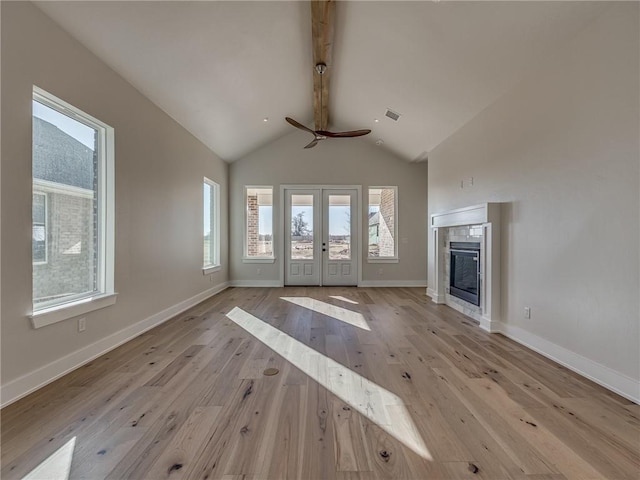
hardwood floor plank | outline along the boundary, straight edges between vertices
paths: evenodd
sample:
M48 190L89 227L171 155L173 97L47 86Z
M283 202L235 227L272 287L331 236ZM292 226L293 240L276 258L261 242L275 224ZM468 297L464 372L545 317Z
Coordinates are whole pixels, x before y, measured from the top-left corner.
M389 435L375 423L367 421L364 426L364 433L368 448L371 453L371 465L376 478L394 478L400 480L411 480L415 478L415 474L410 467L403 454L403 447L400 442Z
M183 352L179 354L177 358L168 365L153 378L144 385L149 386L164 386L172 379L179 374L181 370L190 364L193 357L203 349L203 345L192 345Z
M186 467L185 478L204 479L219 478L227 474L225 467L232 444L242 432L247 417L255 414L254 402L256 398L253 391L256 380L243 380L229 396L228 401L222 406L218 416L219 420L209 431L205 441L201 443L194 456L194 462Z
M452 430L469 451L477 463L478 468L490 478L516 479L524 474L524 468L513 461L510 457L496 441L490 432L485 429L472 412L459 400L445 378L436 374L434 387L427 392L420 392L427 402L434 402L438 407Z
M282 408L276 422L277 428L272 439L272 453L270 461L264 463L268 470L262 470L261 475L265 478L272 479L293 480L301 478L302 462L302 442L304 438L304 420L302 413L303 396L306 386L298 385L288 385L284 390L282 402L287 408Z
M466 462L456 461L446 462L442 464L445 472L445 477L442 478L453 480L471 480L484 479L491 480L486 476L484 471L479 470L475 461L468 461Z
M576 417L595 430L599 432L599 436L611 438L622 447L631 451L638 448L640 441L640 435L638 431L640 423L636 417L620 413L621 409L614 410L610 406L609 402L600 402L592 398L587 399L581 398L574 398L570 399L564 399L559 402L563 407L563 410L570 416Z
M194 461L194 453L206 439L210 431L215 425L222 407L216 406L212 407L196 407L187 418L165 450L160 454L148 470L147 478L159 479L168 478L174 479L183 478L183 472L186 471L185 467Z
M1 478L21 479L67 443L75 439L70 478L97 479L110 478L230 480L331 479L347 480L396 479L571 480L636 479L640 477L640 407L500 335L485 333L474 321L445 306L432 303L421 288L288 287L284 288L230 288L2 410ZM260 340L226 314L237 308L250 313L252 322L271 326ZM355 326L343 320L352 312L361 314L367 325ZM287 297L302 297L310 308L287 301ZM264 376L265 368L279 369L275 376Z
M494 410L480 397L476 395L468 385L475 381L462 376L458 377L452 369L435 369L436 374L447 383L458 398L474 416L513 461L523 469L525 474L551 474L560 473L553 463L545 460L545 456L541 454L536 447L526 440L528 434L522 435L498 412ZM538 428L532 425L524 423L532 429Z
M633 452L624 448L620 449L618 444L611 444L611 439L600 439L595 432L582 428L573 421L568 419L557 409L546 407L526 409L536 424L542 425L578 454L581 458L592 466L606 478L625 479L637 479L640 472L640 464L637 451Z
M334 435L331 419L332 413L330 408L333 403L333 396L323 387L311 379L307 385L305 397L302 408L304 427L302 450L302 464L299 478L318 479L336 479L336 474L334 448L332 442Z
M2 427L2 470L0 475L4 476L8 469L13 470L17 464L33 457L33 451L38 452L37 457L45 458L52 453L51 443L66 442L74 432L82 428L83 424L89 425L93 419L111 405L127 395L139 386L132 374L113 373L108 376L110 380L102 389L95 389L85 388L81 395L75 397L65 405L60 404L50 411L42 409L34 422L34 416L24 422L21 427L17 424L13 430L5 431ZM2 412L2 422L6 417L5 412Z
M129 452L145 435L147 429L133 429L127 426L111 431L106 431L97 439L87 439L83 436L79 437L73 457L70 479L82 479L105 478L110 472L115 464L119 463Z
M367 472L372 471L370 464L370 460L364 439L364 433L360 416L358 413L352 410L351 406L344 402L334 398L331 409L332 415L334 437L333 442L335 454L335 459L336 471L341 472L349 471L356 472Z
M567 479L578 480L604 480L603 476L575 452L543 426L536 423L534 418L526 411L524 406L517 403L511 398L505 395L500 386L487 379L477 379L467 383L470 389L480 397L484 399L486 404L500 415L516 431L533 447L544 455Z
M170 396L167 391L143 413L131 423L130 428L136 428L146 426L147 430L144 435L106 477L111 479L122 478L143 478L156 459L171 443L178 432L187 421L193 410L198 404L201 396L208 386L201 383L189 381L184 388L180 388L185 384L174 386L174 393Z

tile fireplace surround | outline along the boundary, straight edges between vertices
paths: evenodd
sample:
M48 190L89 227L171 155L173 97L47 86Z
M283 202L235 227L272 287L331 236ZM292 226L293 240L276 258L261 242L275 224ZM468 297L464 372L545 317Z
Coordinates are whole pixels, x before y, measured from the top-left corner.
M480 327L489 332L499 332L500 318L500 203L486 203L430 215L431 239L433 243L434 287L427 289L427 293L435 303L445 304L480 322ZM480 242L480 271L481 275L480 290L480 308L448 294L449 274L449 241L471 241Z

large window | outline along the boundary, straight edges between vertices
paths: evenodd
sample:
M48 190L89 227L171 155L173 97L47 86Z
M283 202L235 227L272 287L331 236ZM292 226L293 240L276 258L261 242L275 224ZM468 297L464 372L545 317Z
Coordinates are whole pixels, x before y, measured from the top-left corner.
M270 259L274 258L273 239L273 187L245 187L246 217L245 259Z
M203 240L204 254L203 267L206 271L220 267L220 252L219 203L219 185L211 180L204 178L203 189L204 235Z
M113 293L113 129L107 125L44 91L34 88L32 110L32 223L33 311L35 316L72 306L78 302Z
M370 262L389 260L397 260L398 256L397 251L397 187L369 187L368 232L368 257Z

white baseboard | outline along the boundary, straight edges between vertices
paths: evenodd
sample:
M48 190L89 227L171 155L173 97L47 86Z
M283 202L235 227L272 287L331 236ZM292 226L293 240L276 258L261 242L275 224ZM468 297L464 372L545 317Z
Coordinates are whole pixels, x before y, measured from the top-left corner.
M501 332L502 325L498 322L482 316L479 320L480 327L484 330L489 333L497 333Z
M161 324L212 296L224 290L229 286L227 281L183 301L130 326L82 348L31 372L0 386L0 409L37 390L102 355L112 350L156 326Z
M440 295L434 290L428 287L427 291L427 295L431 298L434 303L441 304L445 304L446 302L446 296L444 295Z
M636 403L640 403L640 385L639 381L560 346L518 327L500 322L498 331L504 335L521 344L614 392Z
M282 286L279 280L233 280L229 282L231 287L257 287L261 288L274 287L280 287Z
M362 280L358 285L358 287L426 287L426 282L422 280Z

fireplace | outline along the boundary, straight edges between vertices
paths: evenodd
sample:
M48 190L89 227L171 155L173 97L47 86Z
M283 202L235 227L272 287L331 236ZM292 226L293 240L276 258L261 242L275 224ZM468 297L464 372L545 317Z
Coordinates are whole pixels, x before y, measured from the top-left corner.
M450 242L450 278L449 293L476 306L480 306L480 242Z
M445 304L478 321L482 329L488 332L497 332L501 330L500 301L500 261L501 203L485 203L431 214L431 242L429 242L431 275L427 293L437 304ZM471 250L466 245L452 250L472 251L471 262L477 257L479 267L475 268L476 274L476 291L472 293L479 305L475 305L469 301L457 298L451 290L451 250L453 242L477 242ZM480 281L478 282L477 268L480 270ZM472 272L474 268L466 268ZM454 287L457 282L454 277Z

